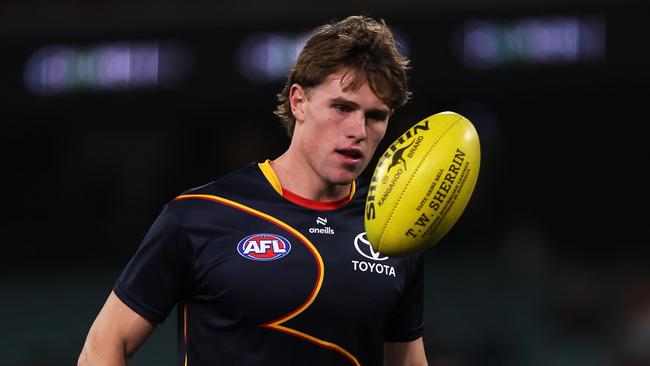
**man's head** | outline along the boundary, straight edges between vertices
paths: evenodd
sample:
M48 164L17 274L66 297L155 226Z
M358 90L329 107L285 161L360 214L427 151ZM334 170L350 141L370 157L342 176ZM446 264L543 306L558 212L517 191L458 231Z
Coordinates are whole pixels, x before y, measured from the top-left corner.
M410 96L407 86L407 72L409 61L398 52L393 35L384 22L361 16L351 16L339 22L327 24L317 28L308 40L291 70L284 89L278 96L279 103L275 113L281 120L290 137L294 134L295 118L292 112L289 97L292 85L298 84L307 91L322 83L330 76L342 70L351 70L353 79L348 85L349 88L356 88L366 80L374 93L392 110L405 104Z

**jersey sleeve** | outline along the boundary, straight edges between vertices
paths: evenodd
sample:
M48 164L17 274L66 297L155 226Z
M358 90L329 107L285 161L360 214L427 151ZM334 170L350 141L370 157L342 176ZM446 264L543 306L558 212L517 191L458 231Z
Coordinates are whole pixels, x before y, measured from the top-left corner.
M154 323L162 323L182 295L183 289L189 266L191 253L186 237L177 214L167 205L156 219L145 236L136 252L125 267L112 289L122 301L133 310L148 320Z
M418 254L417 258L412 260L410 271L407 278L405 289L392 313L385 330L384 335L384 341L389 342L406 342L414 340L422 336L423 328L423 299L424 261L422 256Z

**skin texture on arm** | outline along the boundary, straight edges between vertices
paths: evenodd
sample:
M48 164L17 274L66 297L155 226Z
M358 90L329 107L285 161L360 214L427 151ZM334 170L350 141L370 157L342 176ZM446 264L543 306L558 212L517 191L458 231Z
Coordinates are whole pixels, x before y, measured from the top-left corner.
M410 342L392 342L384 344L384 366L428 366L424 349L422 337Z
M144 342L155 328L153 324L135 312L122 302L112 291L91 327L78 360L78 366L109 366L126 365L127 361Z

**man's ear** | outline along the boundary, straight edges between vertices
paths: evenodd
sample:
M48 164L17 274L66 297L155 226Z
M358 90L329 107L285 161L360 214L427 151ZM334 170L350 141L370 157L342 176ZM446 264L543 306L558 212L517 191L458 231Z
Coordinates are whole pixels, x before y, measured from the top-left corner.
M304 121L305 117L304 106L307 96L305 90L300 84L294 83L291 87L289 94L289 99L292 113L297 122L300 121L300 122Z

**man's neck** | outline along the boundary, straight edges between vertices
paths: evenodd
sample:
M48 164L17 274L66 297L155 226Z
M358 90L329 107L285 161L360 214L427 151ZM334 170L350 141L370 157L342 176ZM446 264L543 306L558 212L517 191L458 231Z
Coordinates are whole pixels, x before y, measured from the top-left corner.
M351 184L343 185L335 184L325 181L300 154L294 154L290 149L270 163L282 187L301 197L316 201L335 201L344 198L350 194Z

